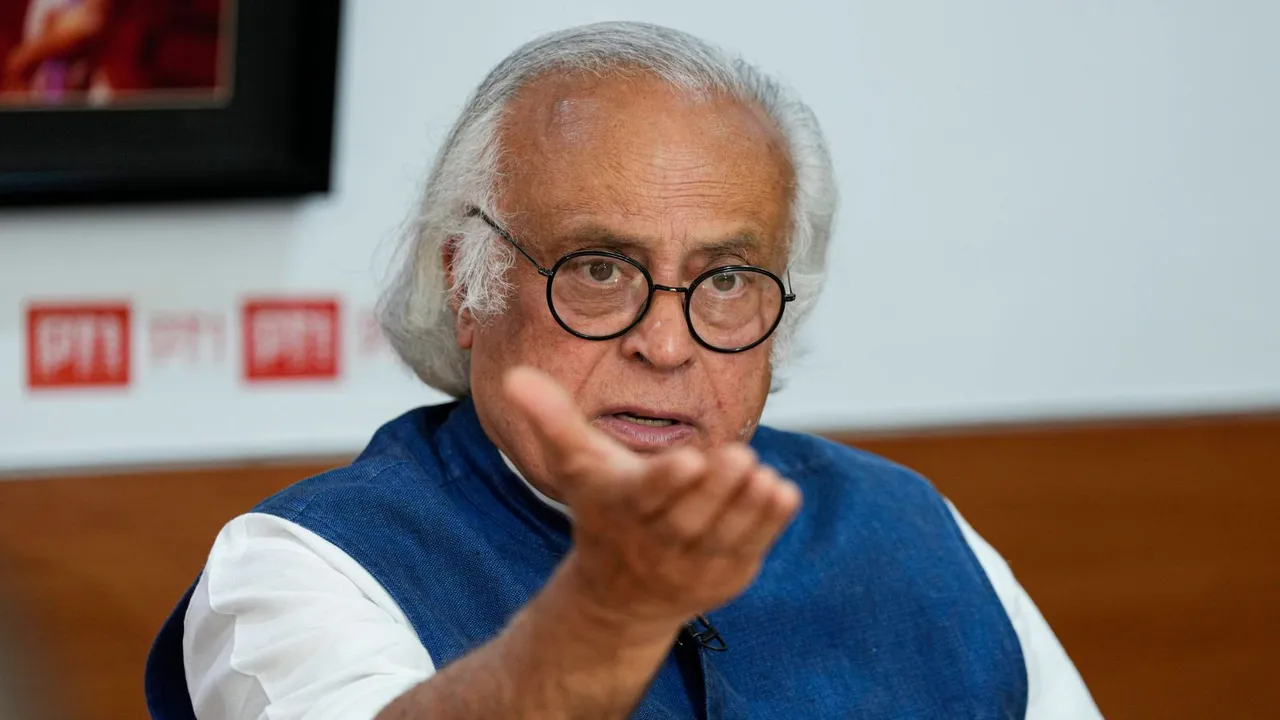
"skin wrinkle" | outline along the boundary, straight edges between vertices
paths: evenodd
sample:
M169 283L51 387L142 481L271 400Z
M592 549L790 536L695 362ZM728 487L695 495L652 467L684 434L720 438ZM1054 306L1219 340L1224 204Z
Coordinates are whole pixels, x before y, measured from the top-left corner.
M647 266L657 283L684 286L718 257L700 257L701 246L750 235L759 241L753 264L783 269L793 175L777 130L760 111L721 96L693 98L651 76L636 76L619 83L617 76L579 77L549 76L526 85L508 104L501 133L500 182L495 198L499 219L545 268L556 262L565 239L585 227L647 242L636 258ZM691 337L684 316L682 295L659 292L643 321L620 339L592 342L573 337L558 326L546 307L545 280L523 259L509 269L506 278L513 288L506 312L480 326L467 316L457 318L458 345L470 351L472 396L485 431L536 487L554 498L556 492L530 428L521 427L504 408L500 382L505 371L521 363L540 368L563 384L590 419L619 404L638 405L694 417L697 429L689 444L703 450L732 441L750 440L770 386L769 341L746 353L723 354L704 349Z
M650 236L620 236L599 224L587 223L566 231L563 237L546 241L519 239L522 244L556 258L571 251L591 248L619 251L649 267L648 256L651 247L662 242ZM781 273L782 267L770 267L776 259L765 257L760 249L765 245L759 229L749 225L729 238L684 236L677 239L686 254L690 256L690 269L697 265L701 255L730 257L740 263L761 265ZM704 261L686 280L712 266ZM679 229L672 227L669 233L675 235Z

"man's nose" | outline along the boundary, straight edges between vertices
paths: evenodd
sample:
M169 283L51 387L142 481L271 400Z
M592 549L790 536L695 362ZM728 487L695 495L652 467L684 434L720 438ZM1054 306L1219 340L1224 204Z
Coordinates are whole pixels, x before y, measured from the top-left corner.
M681 367L692 359L696 343L691 334L684 313L687 297L684 292L660 289L654 292L648 311L640 323L622 337L622 348L628 357L638 357L658 369L671 370Z

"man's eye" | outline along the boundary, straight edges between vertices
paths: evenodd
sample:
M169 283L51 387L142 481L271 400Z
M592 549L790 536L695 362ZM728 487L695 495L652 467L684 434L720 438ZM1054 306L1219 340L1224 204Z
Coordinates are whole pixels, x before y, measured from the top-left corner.
M728 293L737 289L742 280L738 274L734 273L722 273L712 277L711 282L713 287L717 292Z
M618 269L616 264L608 261L594 261L587 264L585 270L590 279L596 282L603 283L607 282L613 279L617 273Z

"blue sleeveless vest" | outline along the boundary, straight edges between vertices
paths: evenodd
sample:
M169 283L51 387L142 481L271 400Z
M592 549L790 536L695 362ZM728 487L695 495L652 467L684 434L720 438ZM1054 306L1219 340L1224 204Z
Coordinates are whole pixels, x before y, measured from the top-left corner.
M728 646L724 652L711 652L686 638L674 647L633 716L642 719L706 718L710 720L826 718L978 720L1025 717L1026 671L1018 639L995 593L941 497L918 475L877 457L820 439L761 427L751 443L762 459L799 485L805 498L802 510L771 552L758 579L741 597L707 615ZM255 509L300 524L341 548L377 579L408 617L438 669L493 637L541 587L571 546L568 519L541 501L508 468L483 431L469 400L411 411L381 428L355 463L300 482L267 499ZM155 720L188 720L194 717L184 678L181 643L189 590L156 639L145 670L148 705Z

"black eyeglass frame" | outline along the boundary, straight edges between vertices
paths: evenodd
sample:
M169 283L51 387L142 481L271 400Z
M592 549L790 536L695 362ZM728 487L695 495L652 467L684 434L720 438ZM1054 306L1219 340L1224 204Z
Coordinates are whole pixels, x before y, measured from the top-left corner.
M712 268L699 275L686 287L667 286L655 283L648 269L637 261L621 253L607 250L579 250L564 255L548 270L534 258L502 227L480 208L472 206L466 214L479 218L527 259L546 280L546 297L548 307L554 319L567 332L582 339L592 341L605 341L621 337L639 325L650 309L656 291L676 292L684 295L683 306L686 323L692 337L700 345L714 352L729 354L744 352L761 344L773 334L781 321L787 304L795 300L797 295L788 291L782 280L776 275L761 267L749 265L731 265ZM553 295L553 284L556 273L566 262L582 256L605 257L627 263L640 271L649 286L644 303L631 323L619 331L603 336L596 336L582 333L569 326L556 311ZM782 297L777 316L767 331L755 342L735 348L720 348L705 341L697 332L692 321L690 297L699 284L712 277L730 272L751 272L763 275L777 284Z

